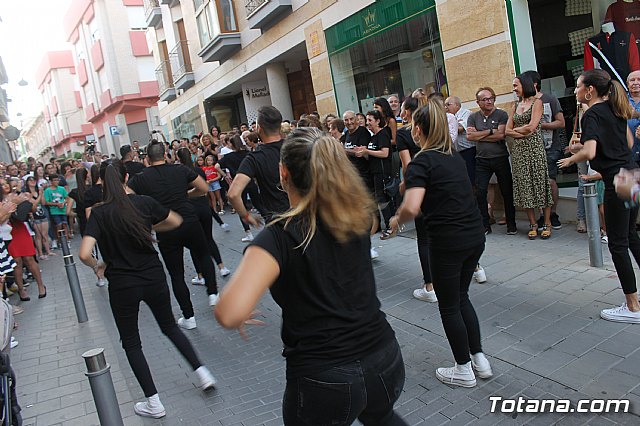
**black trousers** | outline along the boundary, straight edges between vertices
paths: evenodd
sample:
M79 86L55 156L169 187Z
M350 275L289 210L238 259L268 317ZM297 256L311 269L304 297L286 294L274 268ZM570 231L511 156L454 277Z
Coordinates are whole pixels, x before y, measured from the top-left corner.
M473 273L484 250L484 243L470 249L458 250L441 250L431 244L429 248L430 263L434 289L437 297L440 314L445 332L457 364L467 364L470 360L470 353L475 354L482 351L479 322L476 313L468 296L468 292Z
M213 223L211 211L213 211L208 204L202 203L194 204L194 205L201 226L203 230L210 254L213 258L217 265L223 263L219 249L213 237ZM195 268L198 273L202 273L201 267L198 261L197 257L195 257L193 252L191 252L191 257Z
M608 245L624 294L632 294L637 292L636 279L629 253L631 252L637 264L640 265L640 239L636 230L635 224L638 213L638 205L632 208L628 208L623 200L618 197L613 187L605 188L604 208L605 222L609 241Z
M468 175L471 183L475 186L476 180L476 157L477 149L474 145L474 147L469 148L459 151L460 154L465 161Z
M143 352L138 326L139 305L141 301L145 302L149 307L162 331L172 342L189 363L193 370L200 367L201 363L193 347L187 338L177 325L171 309L169 292L166 281L155 285L127 288L113 291L110 284L109 289L109 296L111 308L127 358L134 373L143 390L145 397L149 397L157 393L148 364Z
M414 220L417 237L417 242L419 259L423 275L423 280L425 284L432 283L432 278L430 270L429 255L429 248L427 230L426 224L422 215L420 215Z
M187 285L184 278L184 247L188 248L198 263L204 278L208 295L218 293L214 266L209 253L209 248L199 221L188 220L175 230L164 233L158 233L158 246L166 267L169 272L173 291L185 318L191 318L194 314Z
M481 158L476 158L476 172L477 202L481 213L484 227L490 227L489 220L487 197L489 183L491 176L495 173L497 178L499 187L504 201L505 214L508 227L516 227L513 194L513 184L510 164L507 156L502 157L489 159Z
M367 184L377 203L379 211L382 213L385 229L389 229L389 222L394 212L393 200L384 192L384 178L383 174L369 174ZM375 213L379 216L379 213Z

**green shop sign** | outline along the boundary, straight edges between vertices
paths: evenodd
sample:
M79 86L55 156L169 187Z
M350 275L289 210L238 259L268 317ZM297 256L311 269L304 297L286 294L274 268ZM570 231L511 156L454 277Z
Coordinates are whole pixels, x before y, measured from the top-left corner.
M337 53L369 38L381 33L429 11L435 7L435 0L380 0L326 30L325 35L329 54Z

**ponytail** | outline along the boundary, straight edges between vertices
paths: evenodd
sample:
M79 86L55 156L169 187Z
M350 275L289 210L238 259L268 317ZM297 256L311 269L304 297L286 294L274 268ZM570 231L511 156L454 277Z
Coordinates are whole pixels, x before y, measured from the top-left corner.
M104 217L105 227L122 238L131 239L141 248L152 248L153 238L149 231L141 213L134 205L127 195L124 188L125 178L127 174L126 169L120 160L110 160L101 163L100 170L100 178L102 179L103 191L103 204L113 204L114 208L110 215Z
M626 120L630 120L633 116L633 110L627 97L626 92L623 87L619 82L614 80L610 80L610 93L608 102L609 102L614 114L618 117Z

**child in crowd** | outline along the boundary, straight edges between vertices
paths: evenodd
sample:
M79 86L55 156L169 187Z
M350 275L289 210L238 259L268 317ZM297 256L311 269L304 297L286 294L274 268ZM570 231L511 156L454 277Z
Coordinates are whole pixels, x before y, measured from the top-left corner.
M215 167L215 160L213 155L208 155L205 159L205 164L202 168L206 176L206 181L209 186L209 198L212 209L222 215L224 214L224 204L220 192L221 188L220 181L221 177Z
M594 182L596 186L598 206L600 223L600 227L601 239L603 243L608 244L608 237L606 233L606 226L604 216L604 195L605 191L604 182L602 179L602 175L589 167L587 175L580 175L580 179L582 179L584 183L589 183Z
M59 185L60 179L58 175L52 175L50 178L51 185L44 190L44 195L45 205L49 207L52 222L56 229L57 238L59 238L59 234L57 232L64 230L65 235L68 239L68 225L67 221L65 201L68 195L68 194L65 188Z

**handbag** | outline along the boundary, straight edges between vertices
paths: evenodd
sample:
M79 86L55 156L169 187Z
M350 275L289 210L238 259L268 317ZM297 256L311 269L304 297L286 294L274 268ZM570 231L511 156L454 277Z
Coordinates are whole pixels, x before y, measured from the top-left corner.
M399 192L399 188L400 182L398 178L394 176L392 176L384 181L383 183L384 187L384 191L387 196L391 198L393 198L397 196Z
M18 221L22 222L26 222L32 210L33 206L30 201L23 201L17 206L16 211L12 213L11 218Z

